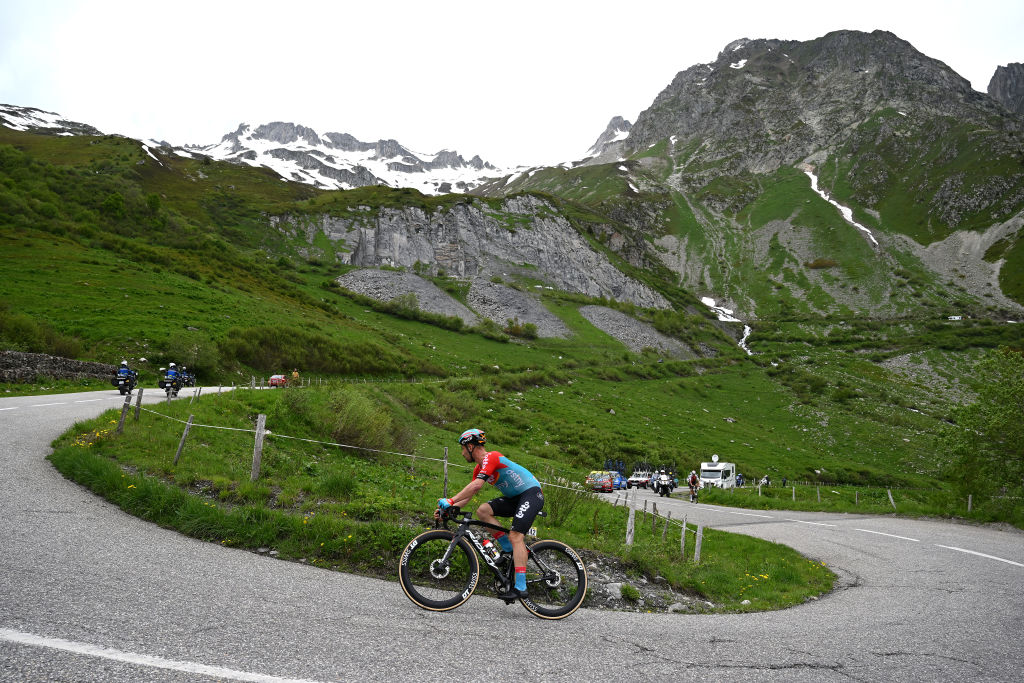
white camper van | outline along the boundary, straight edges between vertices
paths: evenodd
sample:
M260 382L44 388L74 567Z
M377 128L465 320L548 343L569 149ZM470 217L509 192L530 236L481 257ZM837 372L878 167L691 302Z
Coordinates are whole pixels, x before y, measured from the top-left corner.
M712 462L701 462L700 479L702 487L734 488L736 485L736 467L734 463L720 462L717 454L712 456Z

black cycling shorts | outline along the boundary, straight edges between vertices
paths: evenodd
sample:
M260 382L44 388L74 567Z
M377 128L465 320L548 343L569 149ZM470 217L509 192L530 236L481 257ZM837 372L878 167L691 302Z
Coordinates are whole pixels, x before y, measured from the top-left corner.
M498 498L488 502L495 516L513 518L511 528L515 531L526 534L532 526L537 515L543 507L544 500L542 491L540 487L533 487L516 496Z

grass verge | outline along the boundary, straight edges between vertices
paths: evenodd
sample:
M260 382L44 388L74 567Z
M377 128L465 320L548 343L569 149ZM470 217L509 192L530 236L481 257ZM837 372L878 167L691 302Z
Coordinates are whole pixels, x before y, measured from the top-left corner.
M409 539L429 524L431 510L442 490L442 465L431 459L441 448L426 450L421 439L416 460L392 452L390 444L351 449L280 438L281 434L324 439L313 427L317 411L352 413L360 407L318 402L313 391L240 392L202 399L191 406L182 402L145 412L139 422L129 421L123 435L114 434L117 416L113 410L94 420L79 423L55 442L51 462L66 476L136 516L206 541L253 550L274 549L281 558L389 579L395 578L398 557ZM538 521L540 538L557 538L577 548L621 559L632 576L663 577L673 589L705 599L722 611L751 611L785 608L829 591L835 577L826 567L780 545L740 535L706 529L700 565L692 562L693 526L687 538L687 558L680 557L680 527L671 523L666 531L662 522L638 524L634 546L624 546L627 511L604 504L591 494L550 487L546 490L548 516ZM249 482L253 436L247 432L193 428L177 466L173 461L186 412L192 411L194 422L249 430L258 412L272 415L275 434L267 438L260 479ZM452 465L451 491L461 487L468 473ZM560 473L552 469L540 478L552 482Z

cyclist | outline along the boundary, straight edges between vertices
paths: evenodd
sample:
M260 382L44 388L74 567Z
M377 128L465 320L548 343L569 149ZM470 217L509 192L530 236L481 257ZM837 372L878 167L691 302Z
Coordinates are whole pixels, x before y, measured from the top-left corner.
M459 438L462 454L466 461L476 463L471 482L452 498L441 498L438 502L439 509L468 504L485 483L490 483L504 495L481 505L475 513L481 521L491 524L497 524L496 516L513 518L510 534L495 532L495 539L505 552L511 552L515 569L515 584L512 594L498 596L502 598L523 598L527 596L526 585L526 562L528 554L525 542L525 535L543 506L544 500L539 481L525 468L510 460L497 451L486 451L486 434L478 429L468 429Z
M688 478L688 483L690 491L691 501L692 501L698 490L699 486L699 479L695 471L691 470L690 474Z

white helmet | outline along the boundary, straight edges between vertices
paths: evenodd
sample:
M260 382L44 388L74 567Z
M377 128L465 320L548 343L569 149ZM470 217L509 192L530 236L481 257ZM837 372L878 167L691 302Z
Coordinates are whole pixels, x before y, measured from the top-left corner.
M127 366L127 364L128 364L126 360L122 360L121 363L122 366Z
M174 364L173 362L169 364L169 367L172 368L176 367L175 362Z
M691 470L690 475L695 475L695 471Z

